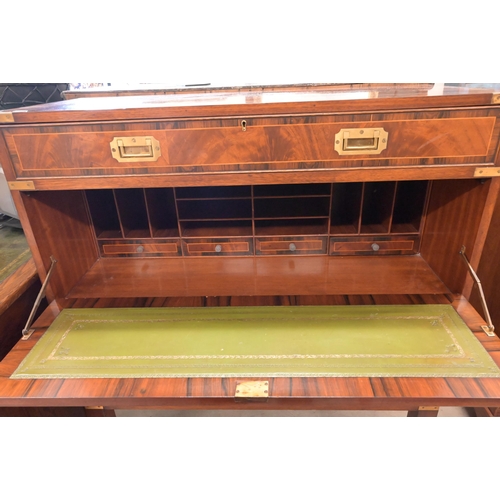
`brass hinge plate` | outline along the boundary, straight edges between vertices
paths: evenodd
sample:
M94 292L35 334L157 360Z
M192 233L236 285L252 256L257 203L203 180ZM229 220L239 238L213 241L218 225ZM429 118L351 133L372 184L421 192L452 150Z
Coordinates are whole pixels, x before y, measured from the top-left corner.
M33 181L12 181L7 183L10 189L15 191L19 191L36 190L35 185Z
M269 392L269 381L247 381L245 382L238 382L236 387L235 394L235 398L268 398Z
M492 104L500 104L500 93L494 93L492 97Z
M481 329L485 332L487 336L493 337L495 336L495 332L494 332L493 328L490 327L486 325L481 325Z
M35 329L28 329L30 330L23 331L21 340L25 341L30 339L30 338L35 331Z
M105 408L102 406L89 406L85 407L85 410L102 410Z
M474 177L496 177L500 176L500 167L479 167L475 169L474 173Z
M1 112L0 113L0 123L14 123L14 117L12 112L7 111L3 111Z
M420 411L439 411L439 406L421 406L417 409Z

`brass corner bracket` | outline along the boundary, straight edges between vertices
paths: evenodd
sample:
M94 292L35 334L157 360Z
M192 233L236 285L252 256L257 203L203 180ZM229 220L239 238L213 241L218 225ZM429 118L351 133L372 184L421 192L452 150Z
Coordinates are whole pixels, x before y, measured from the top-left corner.
M492 99L491 103L494 104L500 104L500 93L495 93L492 95Z
M14 123L14 116L12 112L8 111L0 111L0 123Z
M500 176L500 167L477 167L474 172L474 176L475 178L488 177L496 177Z
M35 185L33 181L11 181L7 183L11 191L23 191L36 190Z

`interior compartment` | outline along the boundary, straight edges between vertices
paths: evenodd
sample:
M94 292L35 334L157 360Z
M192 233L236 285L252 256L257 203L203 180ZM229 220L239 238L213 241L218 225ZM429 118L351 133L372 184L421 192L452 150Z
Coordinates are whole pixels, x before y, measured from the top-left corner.
M239 219L251 219L252 213L251 199L219 199L201 200L196 199L192 200L177 200L179 220L203 220L212 219L216 220Z
M179 232L176 204L173 188L150 188L145 190L150 225L153 238L170 237L179 237Z
M236 237L241 236L252 236L252 223L251 218L247 220L233 220L223 221L219 220L181 221L181 237L207 237L228 236L232 236Z
M114 194L118 211L122 231L124 238L147 238L151 236L145 198L145 194L143 189L132 189L118 189L114 190Z
M388 233L390 228L392 213L394 202L394 197L396 182L375 182L373 183L365 183L363 186L363 195L361 225L360 234L384 233Z
M396 194L392 220L391 229L390 233L418 233L424 216L424 206L426 199L428 181L407 181L397 183Z
M175 188L176 197L178 200L183 199L205 199L228 198L249 198L251 195L251 186L199 186L197 187L185 187Z
M297 198L293 197L259 198L254 198L254 214L256 219L290 218L295 217L328 217L329 203L330 201L329 196L323 196L319 197L301 197Z
M358 182L354 183L335 184L333 187L331 212L330 219L330 234L355 234L359 233L360 214L363 189L363 183Z
M260 185L254 186L253 193L255 197L288 197L295 196L293 197L308 196L330 196L331 190L331 184L325 183L321 183L319 184L287 184L265 185Z
M95 232L97 238L118 238L123 237L122 233L114 196L112 190L89 190L85 192Z
M329 184L331 195L274 198L176 199L176 191L169 188L81 191L34 192L21 194L32 225L32 231L44 265L48 265L52 254L59 260L50 286L57 296L79 298L99 297L225 296L299 295L366 294L412 294L461 293L468 272L458 252L463 244L472 252L481 222L490 181L467 179L454 180ZM354 226L361 215L363 228L381 225L388 239L397 231L409 232L420 252L412 255L328 255L300 254L294 255L257 255L253 249L249 255L217 257L181 255L119 257L100 258L96 240L107 231L117 231L117 218L125 234L138 233L145 235L137 245L146 244L156 235L162 234L190 238L227 238L237 244L240 238L253 239L257 237L326 236L346 226ZM324 193L326 184L313 185L308 192ZM290 187L272 186L275 193L290 193ZM245 187L245 192L263 193L262 186ZM54 214L48 231L44 222L50 213ZM343 229L342 238L352 234ZM296 215L281 218L290 211ZM361 235L353 233L353 241Z
M322 218L306 218L284 219L277 220L273 219L261 219L255 220L255 236L270 236L317 235L326 235L328 231L328 220L327 216Z

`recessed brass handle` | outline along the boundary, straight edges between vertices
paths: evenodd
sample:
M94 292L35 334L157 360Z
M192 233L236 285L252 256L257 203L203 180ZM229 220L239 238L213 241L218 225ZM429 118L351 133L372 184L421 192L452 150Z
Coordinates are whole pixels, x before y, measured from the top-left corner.
M161 155L161 148L158 140L150 136L140 136L138 137L114 137L110 144L113 159L114 157L118 162L156 161Z
M387 148L388 138L388 133L382 128L359 128L355 129L341 129L335 136L335 144L334 149L341 155L354 155L379 154Z

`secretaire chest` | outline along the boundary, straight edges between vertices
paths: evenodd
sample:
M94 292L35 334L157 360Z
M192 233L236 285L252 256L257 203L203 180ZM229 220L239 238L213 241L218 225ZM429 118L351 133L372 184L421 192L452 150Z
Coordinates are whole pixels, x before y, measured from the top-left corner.
M418 410L422 406L459 405L500 406L499 338L487 335L488 317L468 302L477 289L466 262L477 269L498 195L500 114L497 97L490 92L447 89L439 96L402 88L370 86L370 90L296 88L292 91L233 90L176 95L85 98L0 113L0 162L7 176L41 280L50 275L46 290L49 307L34 326L35 334L18 344L0 365L0 406L231 407L245 401L249 408L357 408ZM27 362L37 356L55 371L24 371ZM267 388L244 398L239 392L246 382L262 382ZM43 355L43 342L55 342Z

